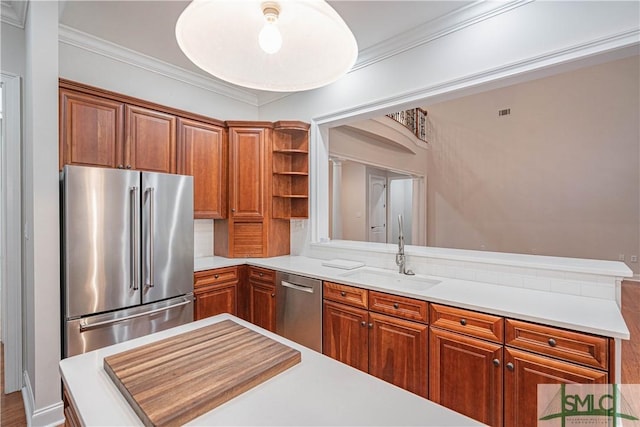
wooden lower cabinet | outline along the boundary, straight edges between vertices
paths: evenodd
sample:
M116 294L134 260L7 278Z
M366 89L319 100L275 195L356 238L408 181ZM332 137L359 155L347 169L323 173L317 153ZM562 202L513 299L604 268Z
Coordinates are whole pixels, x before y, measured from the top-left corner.
M237 289L239 281L239 267L228 267L223 268L194 272L194 320L200 320L215 315L224 313L237 314Z
M369 371L369 345L368 314L367 310L329 301L324 301L323 308L323 353L329 357L365 372Z
M503 371L502 364L503 345L432 327L430 331L429 354L429 399L435 402L489 425L496 426L502 426Z
M250 280L249 284L250 290L250 322L274 333L276 328L275 291L275 285L252 281Z
M375 313L369 313L367 310L329 301L324 301L323 316L323 352L330 357L419 395L427 397L427 347L428 325L421 324Z
M233 315L237 314L236 306L237 296L237 283L216 285L202 289L194 290L195 299L194 314L194 320L199 320L222 313L228 313Z
M602 384L608 383L608 376L607 372L580 366L572 363L562 361L506 347L505 352L504 403L504 427L533 426L538 425L537 406L537 384L556 384L569 383Z
M369 373L379 378L423 397L427 397L427 348L428 326L423 324L374 313L369 313Z
M83 425L81 422L77 412L73 403L69 396L65 386L63 385L63 400L64 414L65 418L64 427L79 427Z
M249 297L248 312L248 320L256 325L275 333L276 328L276 300L275 271L251 266L247 268L246 276L247 278L247 292Z

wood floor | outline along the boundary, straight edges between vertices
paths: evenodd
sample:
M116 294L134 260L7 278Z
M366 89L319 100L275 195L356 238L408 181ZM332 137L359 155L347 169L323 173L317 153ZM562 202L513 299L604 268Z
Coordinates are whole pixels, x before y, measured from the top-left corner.
M22 427L27 425L21 392L17 391L9 394L4 394L4 345L0 343L0 426Z
M633 384L640 384L640 282L623 282L622 289L622 313L630 333L630 341L622 341L622 383Z
M631 334L631 341L622 341L622 383L633 384L640 384L640 282L623 282L622 288L623 316ZM1 385L0 402L0 426L22 427L27 426L22 398L20 391L4 395L4 362L3 358L4 350L3 345L0 345L0 381Z

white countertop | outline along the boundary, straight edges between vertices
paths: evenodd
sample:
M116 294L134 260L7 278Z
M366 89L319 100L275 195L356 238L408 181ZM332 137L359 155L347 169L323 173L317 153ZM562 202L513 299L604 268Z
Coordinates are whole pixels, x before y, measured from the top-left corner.
M188 425L250 425L255 426L358 425L381 426L385 425L460 426L483 425L473 420L290 341L228 314L224 314L167 330L66 359L60 361L60 372L78 414L85 425L98 426L125 426L142 425L141 421L103 369L103 357L124 351L171 336L229 319L298 350L303 354L301 363L257 386L213 410L191 421Z
M388 287L357 280L352 277L344 276L347 270L323 266L322 260L299 256L285 256L270 258L229 259L215 256L196 260L197 271L235 265L248 264L319 279L354 285L360 287L469 309L589 333L615 338L629 339L629 332L616 301L609 300L505 286L448 278L432 277L441 283L422 291Z
M487 251L463 249L406 245L405 250L407 255L455 261L463 261L506 266L534 268L557 271L592 274L622 277L633 277L633 272L624 262L614 261L564 257ZM310 244L314 247L323 248L346 249L360 251L394 254L397 252L397 244L338 240Z

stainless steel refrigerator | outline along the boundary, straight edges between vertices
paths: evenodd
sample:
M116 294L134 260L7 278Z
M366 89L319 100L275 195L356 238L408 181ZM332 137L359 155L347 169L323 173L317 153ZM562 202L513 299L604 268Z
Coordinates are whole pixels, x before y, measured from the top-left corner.
M62 241L63 255L62 259L64 324L63 329L63 357L68 357L189 322L193 319L193 178L189 176L114 169L66 165L62 175L62 202L63 214Z

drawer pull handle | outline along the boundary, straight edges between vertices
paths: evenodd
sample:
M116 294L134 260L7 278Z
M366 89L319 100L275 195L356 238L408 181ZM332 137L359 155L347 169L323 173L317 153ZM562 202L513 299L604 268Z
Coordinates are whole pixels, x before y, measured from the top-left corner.
M551 337L548 341L549 346L554 347L557 345L556 340L552 338Z
M215 279L218 279L219 277L218 273L217 275L216 273L214 276Z
M394 309L398 309L399 308L399 304L398 303L394 303L393 305Z
M500 360L496 358L497 359L493 359L493 362L492 360L494 366L497 367L501 366L500 365Z
M346 296L346 292L345 291L341 291L340 294L343 298L344 297Z
M510 362L506 364L507 369L510 371L514 371L514 367L513 363Z
M362 328L363 327L367 326L366 322L364 321L362 321L361 324Z
M260 272L259 273L259 277L263 277L264 273Z
M467 323L466 319L462 318L461 320L460 318L460 324L463 326L465 326Z

